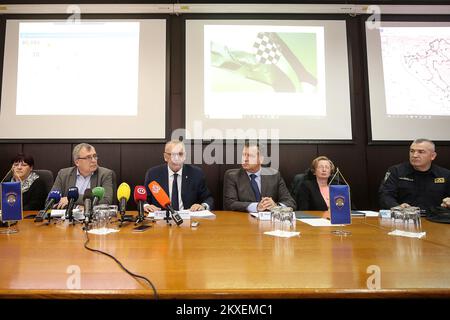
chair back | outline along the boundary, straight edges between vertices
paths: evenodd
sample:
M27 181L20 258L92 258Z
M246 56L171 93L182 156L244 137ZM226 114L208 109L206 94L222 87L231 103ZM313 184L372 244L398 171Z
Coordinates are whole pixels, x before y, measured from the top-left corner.
M304 173L300 173L295 175L291 185L290 192L293 198L293 199L297 199L298 191L301 184L305 179L306 178L306 174Z
M54 183L54 177L52 171L44 169L35 169L37 170L32 170L39 175L40 179L41 179L44 181L46 189L46 193L47 195L50 191Z

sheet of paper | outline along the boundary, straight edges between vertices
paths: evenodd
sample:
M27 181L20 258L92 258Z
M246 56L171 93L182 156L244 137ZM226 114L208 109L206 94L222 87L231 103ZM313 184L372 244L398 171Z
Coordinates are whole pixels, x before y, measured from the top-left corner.
M317 227L321 227L326 226L326 227L337 226L343 226L341 225L336 225L338 224L332 225L330 220L326 219L320 218L318 219L297 219L300 221L309 225Z
M379 216L379 212L375 211L371 211L357 210L364 213L366 217L377 217Z
M271 212L265 211L263 212L250 212L250 215L260 220L270 221L271 219Z
M276 230L274 231L270 231L264 232L264 234L279 237L283 237L287 238L296 236L300 235L300 232L292 232L286 231Z
M210 211L208 210L201 210L203 211L198 211L190 212L190 216L193 217L215 217L216 215Z
M394 231L387 233L390 235L407 237L414 238L421 238L426 236L426 232L419 232L417 233L413 232L409 232L398 230L394 230Z
M188 210L180 210L178 212L183 219L188 219L191 217L203 218L210 217L215 217L215 214L208 210L205 210L192 212ZM162 211L149 212L148 215L149 218L162 218L166 216L166 211Z

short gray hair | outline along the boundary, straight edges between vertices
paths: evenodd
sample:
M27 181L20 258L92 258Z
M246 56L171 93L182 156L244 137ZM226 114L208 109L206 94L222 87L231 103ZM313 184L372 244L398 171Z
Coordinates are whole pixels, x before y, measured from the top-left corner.
M74 163L79 157L79 154L82 148L84 148L88 151L89 151L93 148L95 148L91 145L86 143L81 143L77 145L73 148L72 155Z
M431 144L433 152L434 150L435 152L435 146L434 142L428 139L424 138L419 138L417 139L416 139L411 143L414 144L427 143Z
M164 153L167 148L167 147L172 146L181 145L183 149L184 152L185 150L185 145L183 141L177 140L173 140L169 141L165 144Z

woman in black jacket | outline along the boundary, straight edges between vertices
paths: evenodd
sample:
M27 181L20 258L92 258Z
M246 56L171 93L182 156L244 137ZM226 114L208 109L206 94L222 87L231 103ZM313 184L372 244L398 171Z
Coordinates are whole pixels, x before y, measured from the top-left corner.
M329 209L329 188L328 184L331 176L335 171L335 167L332 161L328 158L324 156L319 156L312 161L310 171L307 178L300 184L296 201L297 201L297 210L310 210L325 211Z
M33 173L34 161L32 156L20 153L11 160L12 168L11 170L12 174L11 182L16 182L21 181L23 210L39 210L44 208L45 200L47 195L46 192L46 187L44 182L35 171Z

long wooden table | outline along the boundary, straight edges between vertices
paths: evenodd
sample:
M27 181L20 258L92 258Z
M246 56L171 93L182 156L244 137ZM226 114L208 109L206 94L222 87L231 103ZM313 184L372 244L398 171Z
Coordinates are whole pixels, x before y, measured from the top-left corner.
M90 246L111 253L131 271L149 278L155 286L160 299L300 298L450 297L450 225L431 223L423 219L423 230L428 233L425 239L396 237L388 235L389 229L380 218L353 218L351 225L343 227L313 227L298 221L296 229L302 234L293 238L279 238L263 234L271 229L270 221L259 221L244 212L215 212L217 218L197 219L201 223L196 229L185 223L180 227L166 225L164 221L158 221L148 231L137 233L132 231L134 224L127 224L117 233L105 235L90 235ZM111 299L154 299L153 291L145 282L136 280L121 269L112 259L84 249L85 235L80 225L73 226L62 223L47 225L27 220L18 223L19 233L10 235L0 235L0 298ZM381 279L379 289L367 288L374 268L379 268ZM342 229L352 232L349 236L334 235L331 230ZM77 275L79 269L79 288L73 288L73 277Z

